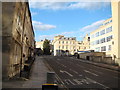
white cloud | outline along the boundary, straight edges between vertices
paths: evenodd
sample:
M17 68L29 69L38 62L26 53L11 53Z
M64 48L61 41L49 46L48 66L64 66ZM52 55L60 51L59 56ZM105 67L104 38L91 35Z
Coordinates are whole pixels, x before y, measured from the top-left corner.
M64 32L59 35L69 35L75 33L73 32Z
M33 15L37 15L39 13L35 12L31 12L32 17Z
M40 31L48 30L56 28L56 26L54 25L46 24L36 21L32 21L34 29L35 30L42 30Z
M97 29L99 27L100 27L105 20L101 20L96 22L95 22L80 29L81 32L90 32Z
M39 42L41 40L49 39L47 40L53 40L54 36L55 35L42 35L38 37Z
M83 38L87 33L89 36L90 32L91 32L99 28L105 20L101 20L97 21L93 23L82 28L78 31L77 30L76 35L79 35L79 38Z
M71 33L75 33L73 32L63 32L61 33L49 35L42 35L36 38L39 40L43 40L46 39L53 40L54 38L54 36L61 35L68 36L73 34Z
M70 2L58 2L55 0L55 2L30 2L30 7L32 8L43 9L58 10L73 9L89 9L87 10L91 9L89 10L94 9L98 9L102 7L105 7L111 4L108 2L74 2L76 3Z
M82 38L87 34L88 34L93 31L100 27L100 25L106 20L100 20L98 21L97 21L80 29L75 31L65 32L60 33L56 34L48 35L42 35L38 37L39 39L37 40L42 40L46 39L53 40L54 36L61 35L63 35L69 37L77 37L78 41L81 37Z
M109 5L109 3L97 2L77 2L79 3L72 4L67 7L70 9L78 9L79 8L91 10L92 9L100 9L101 7L105 7Z

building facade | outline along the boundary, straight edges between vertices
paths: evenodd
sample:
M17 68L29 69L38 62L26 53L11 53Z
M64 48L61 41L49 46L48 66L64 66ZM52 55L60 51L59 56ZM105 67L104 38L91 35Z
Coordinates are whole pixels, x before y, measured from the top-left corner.
M41 50L43 50L43 46L44 40L43 40L36 42L36 48L41 48Z
M11 78L12 77L16 75L16 74L20 74L20 71L22 71L24 67L25 61L27 61L30 56L31 58L34 54L35 41L34 36L34 32L33 30L31 16L29 8L28 2L3 2L2 5L2 75L3 79Z
M113 28L114 40L113 45L114 49L113 47L113 53L115 61L120 65L120 0L116 1L113 0L112 4L111 2L112 10L112 16L113 26L112 24Z
M88 35L85 36L83 41L81 41L81 42L76 40L76 37L65 37L62 35L57 35L59 36L55 36L52 44L54 48L53 47L54 51L54 56L69 55L74 55L75 53L75 52L83 50L81 51L86 50L90 47L89 44L89 39Z
M90 33L90 38L91 38L90 42L90 46L91 50L95 50L95 52L106 52L107 57L108 56L111 56L112 49L113 47L112 42L113 44L113 40L114 34L113 36L112 22L112 18L108 19L105 21L103 23L98 29Z
M97 52L106 52L106 56L111 57L112 57L113 60L120 65L120 1L116 1L114 2L115 1L111 2L112 12L112 18L110 18L104 21L102 25L96 30L90 33L90 48L91 50L95 50Z
M77 51L85 51L90 50L90 38L88 34L86 34L86 35L83 39L82 41L78 41L78 42L77 45L78 43L77 47Z

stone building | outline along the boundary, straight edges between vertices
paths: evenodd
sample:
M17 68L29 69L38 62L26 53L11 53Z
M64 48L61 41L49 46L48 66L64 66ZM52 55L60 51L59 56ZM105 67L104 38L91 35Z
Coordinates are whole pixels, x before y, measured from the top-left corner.
M59 36L55 36L53 41L52 44L54 46L53 50L54 48L54 56L55 56L59 55L57 56L65 55L73 55L76 53L74 52L87 50L90 48L90 44L89 43L90 39L88 35L85 36L83 40L84 41L78 41L77 42L76 37L65 37L62 35L57 35Z
M36 42L36 48L41 48L41 50L43 50L43 46L44 40L43 40Z
M16 75L16 74L20 74L20 71L22 71L24 66L25 61L29 59L28 58L33 56L34 54L35 41L34 37L34 33L32 24L31 15L29 8L28 2L3 2L2 5L2 75L3 79L11 78L12 77Z
M90 38L88 34L86 34L82 41L78 41L77 46L77 51L83 51L90 50Z

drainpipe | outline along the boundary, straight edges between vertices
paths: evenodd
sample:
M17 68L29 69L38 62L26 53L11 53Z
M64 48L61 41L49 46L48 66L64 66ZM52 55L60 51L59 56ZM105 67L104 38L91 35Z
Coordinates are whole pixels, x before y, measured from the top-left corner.
M24 12L23 24L23 28L22 37L22 41L21 54L20 67L20 78L22 75L22 64L23 52L23 45L24 41L23 43L24 36L24 32L25 22L26 13L27 3L25 1L25 12L24 10L25 14Z

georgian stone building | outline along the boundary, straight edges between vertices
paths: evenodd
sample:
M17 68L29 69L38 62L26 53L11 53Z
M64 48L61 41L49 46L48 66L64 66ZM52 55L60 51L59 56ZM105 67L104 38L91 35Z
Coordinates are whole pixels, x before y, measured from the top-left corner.
M25 61L29 59L28 58L33 56L34 54L35 41L34 37L34 33L32 24L31 15L29 8L28 2L3 2L2 5L2 75L3 79L11 78L17 74L19 74L22 69L23 69Z
M54 55L54 56L69 55L74 55L75 52L80 51L84 51L89 49L90 48L90 44L89 43L90 39L88 35L85 36L83 40L84 41L78 41L77 42L76 37L65 37L62 35L57 35L59 36L55 36L53 41L52 44L54 48L53 47Z

